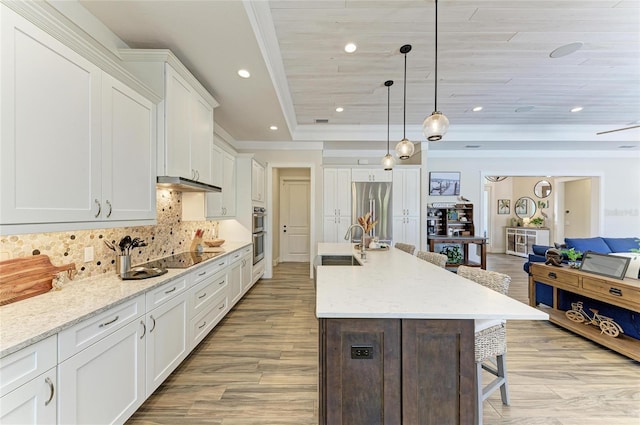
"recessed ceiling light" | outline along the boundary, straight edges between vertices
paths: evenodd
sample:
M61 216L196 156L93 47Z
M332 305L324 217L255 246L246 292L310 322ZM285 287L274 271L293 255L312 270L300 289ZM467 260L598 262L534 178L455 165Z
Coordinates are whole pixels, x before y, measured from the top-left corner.
M523 106L515 109L515 112L528 112L534 109L536 107L532 106Z
M465 148L470 149L476 149L482 147L479 145L465 145Z
M549 55L549 57L554 58L558 58L569 55L577 51L583 46L583 42L575 42L565 45L561 46L552 51Z
M347 43L344 48L345 52L350 53L352 53L356 51L357 49L357 47L355 43Z
M250 76L250 72L244 69L240 69L239 71L238 69L238 75L243 78L249 78Z
M334 110L336 110L336 112L343 112L344 110L344 108L342 107L338 107Z
M474 112L478 112L482 110L484 108L481 106L477 106L473 108L472 111Z
M272 125L269 127L271 131L272 129L273 131L278 130L278 127L274 125Z
M574 112L579 112L583 110L583 107L579 106L573 108L569 111Z

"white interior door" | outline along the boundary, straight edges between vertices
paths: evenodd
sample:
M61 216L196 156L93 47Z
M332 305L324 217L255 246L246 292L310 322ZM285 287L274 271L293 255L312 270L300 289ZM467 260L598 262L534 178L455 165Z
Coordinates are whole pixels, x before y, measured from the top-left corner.
M310 230L310 184L308 180L283 180L281 185L280 210L280 253L281 261L286 262L309 262Z

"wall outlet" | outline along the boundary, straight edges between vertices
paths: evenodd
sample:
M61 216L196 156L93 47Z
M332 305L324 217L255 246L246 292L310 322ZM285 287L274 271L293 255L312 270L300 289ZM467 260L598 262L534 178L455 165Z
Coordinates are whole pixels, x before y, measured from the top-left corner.
M94 260L94 248L91 246L84 248L84 263L91 262Z
M373 345L361 345L355 346L351 346L351 359L373 359Z

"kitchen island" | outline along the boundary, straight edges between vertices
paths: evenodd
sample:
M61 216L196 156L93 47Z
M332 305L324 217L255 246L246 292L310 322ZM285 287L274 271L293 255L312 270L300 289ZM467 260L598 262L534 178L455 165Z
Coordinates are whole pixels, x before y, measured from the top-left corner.
M365 260L359 260L360 254L349 244L322 244L318 245L318 256L355 255L361 266L316 266L316 315L319 319L320 383L320 404L319 415L321 424L475 424L475 390L474 319L547 320L547 314L397 249L386 251L367 251Z

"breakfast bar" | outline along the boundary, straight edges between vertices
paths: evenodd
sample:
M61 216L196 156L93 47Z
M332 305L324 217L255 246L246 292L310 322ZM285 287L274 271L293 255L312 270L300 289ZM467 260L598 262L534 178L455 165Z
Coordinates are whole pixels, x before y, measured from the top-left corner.
M353 256L359 265L338 266L316 265L316 315L319 321L320 424L367 424L374 423L395 424L440 423L475 424L475 387L474 319L531 320L547 320L547 314L397 249L366 252L366 259L349 244L320 243L318 247L318 256Z

